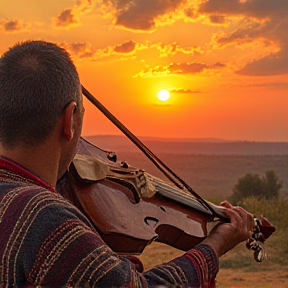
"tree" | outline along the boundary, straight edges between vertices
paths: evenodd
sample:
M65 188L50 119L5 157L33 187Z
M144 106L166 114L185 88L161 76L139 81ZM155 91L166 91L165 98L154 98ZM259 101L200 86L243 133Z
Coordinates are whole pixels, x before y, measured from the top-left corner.
M267 199L276 198L279 196L279 190L281 189L282 185L282 183L281 183L276 175L273 170L269 170L271 171L266 171L265 177L262 179L264 187L264 195Z
M244 176L239 178L237 183L233 189L233 193L229 200L234 204L236 204L243 199L252 196L259 197L259 198L263 197L267 199L276 198L279 196L279 191L282 185L278 178L273 170L268 170L270 171L266 171L265 176L261 178L258 174L253 174L249 173Z

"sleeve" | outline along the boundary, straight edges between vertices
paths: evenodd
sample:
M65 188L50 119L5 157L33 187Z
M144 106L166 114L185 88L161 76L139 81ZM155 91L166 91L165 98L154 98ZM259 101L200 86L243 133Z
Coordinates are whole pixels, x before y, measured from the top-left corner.
M31 283L43 286L56 287L133 287L201 287L212 288L218 269L218 261L213 250L208 245L200 245L181 256L169 262L157 266L147 271L143 272L141 261L137 257L129 256L120 256L113 252L104 242L85 217L75 207L64 201L52 201L49 205L45 204L30 227L24 248L26 252L25 271L27 280Z

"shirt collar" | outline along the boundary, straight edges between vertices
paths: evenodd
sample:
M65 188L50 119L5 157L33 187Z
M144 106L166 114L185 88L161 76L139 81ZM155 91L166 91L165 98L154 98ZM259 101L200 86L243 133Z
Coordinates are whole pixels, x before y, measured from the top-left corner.
M41 186L51 191L52 192L56 192L54 188L50 185L41 179L22 165L6 157L0 155L0 177L4 175L1 174L4 174L3 171L7 171L13 174L17 177L18 176L23 182L23 178L28 182Z

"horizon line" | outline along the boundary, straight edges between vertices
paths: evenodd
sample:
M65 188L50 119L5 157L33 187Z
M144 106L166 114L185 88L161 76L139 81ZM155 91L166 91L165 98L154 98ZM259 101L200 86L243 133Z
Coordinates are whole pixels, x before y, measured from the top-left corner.
M180 140L189 141L193 141L198 142L196 141L202 142L200 141L209 142L245 142L266 143L287 143L288 145L288 140L243 140L239 139L235 140L221 138L215 137L169 137L149 136L136 136L137 138L142 139L158 140L162 140L169 141L167 140L182 141ZM126 135L122 134L93 134L89 135L81 135L83 138L88 137L120 137L129 139Z

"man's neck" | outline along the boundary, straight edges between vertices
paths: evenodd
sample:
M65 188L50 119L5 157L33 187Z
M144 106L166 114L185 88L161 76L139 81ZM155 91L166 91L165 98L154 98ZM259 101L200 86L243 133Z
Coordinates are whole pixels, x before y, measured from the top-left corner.
M50 145L43 144L45 145L40 145L36 147L30 148L17 147L13 149L4 149L0 144L0 155L8 158L18 163L36 175L41 179L53 187L55 187L57 181L59 157L59 153L56 153L55 149Z

